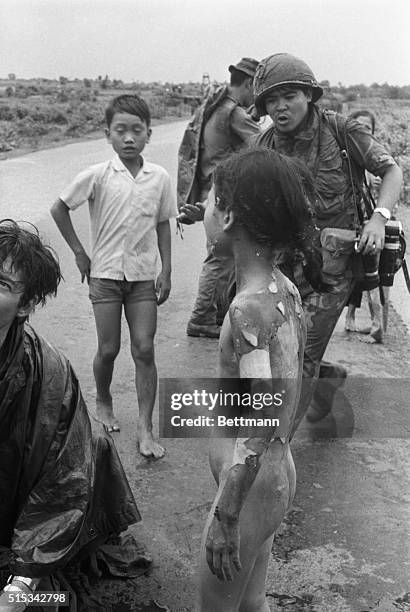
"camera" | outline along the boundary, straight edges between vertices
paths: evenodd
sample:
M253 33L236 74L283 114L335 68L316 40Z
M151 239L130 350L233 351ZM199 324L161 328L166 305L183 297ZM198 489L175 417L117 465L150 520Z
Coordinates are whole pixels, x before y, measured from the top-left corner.
M402 226L400 221L394 220L389 220L385 226L385 242L384 247L380 255L379 269L380 285L389 287L393 285L394 275L401 266L402 256L402 248L400 238L401 233L402 235Z
M380 284L379 268L380 254L378 253L369 253L367 254L361 254L360 260L362 269L361 274L362 278L360 280L359 285L362 290L371 290L377 288Z
M373 253L361 254L359 258L355 260L357 285L363 290L371 290L381 286L392 287L395 273L401 268L405 247L405 243L403 239L403 232L401 222L396 220L389 220L385 226L385 242L384 247L380 254ZM357 248L357 241L355 245L355 251Z

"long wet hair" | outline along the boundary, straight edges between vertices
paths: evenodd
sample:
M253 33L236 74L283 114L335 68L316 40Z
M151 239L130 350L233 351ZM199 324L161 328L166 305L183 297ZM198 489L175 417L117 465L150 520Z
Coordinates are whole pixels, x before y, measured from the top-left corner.
M19 285L21 285L22 294L19 305L24 306L34 299L34 304L44 304L48 296L56 295L58 286L62 278L60 267L56 256L52 248L43 244L36 227L26 222L24 227L10 219L0 220L0 269L7 262L12 271L19 274Z
M315 194L312 178L308 170L298 161L280 154L274 150L263 148L251 148L233 155L217 166L214 172L214 182L217 208L224 210L231 207L235 216L235 222L244 227L252 239L259 243L283 250L288 256L294 253L296 249L302 252L306 261L305 274L312 287L320 291L326 290L327 286L322 283L320 274L322 263L321 253L319 245L319 232L315 226L312 213Z

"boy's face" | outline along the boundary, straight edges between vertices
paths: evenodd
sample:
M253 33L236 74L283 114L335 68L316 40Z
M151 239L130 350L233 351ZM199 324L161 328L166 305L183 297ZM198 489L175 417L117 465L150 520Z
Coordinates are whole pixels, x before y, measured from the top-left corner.
M291 86L286 87L284 86L273 90L268 93L264 102L266 110L274 123L276 128L279 132L286 133L294 131L300 124L308 113L308 105L311 100L311 93L306 93L302 90Z
M120 158L126 161L132 161L138 158L148 141L151 134L151 131L143 120L139 116L127 113L115 113L112 121L110 127L106 129L107 142L111 143L114 150Z
M24 286L20 279L20 274L14 271L8 259L0 264L0 347L4 339L8 330L16 317L26 316L33 309L31 303L25 306L21 306L21 299L24 292Z

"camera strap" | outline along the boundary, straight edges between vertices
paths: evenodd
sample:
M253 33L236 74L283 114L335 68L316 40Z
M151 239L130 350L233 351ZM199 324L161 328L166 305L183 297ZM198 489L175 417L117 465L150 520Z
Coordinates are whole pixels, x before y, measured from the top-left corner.
M355 210L356 231L358 235L365 220L364 212L366 213L366 217L370 219L376 206L376 204L366 177L366 171L353 160L349 151L348 138L345 118L337 115L334 111L325 110L323 113L339 146L342 157L346 163L348 173L352 191L352 196ZM400 263L397 269L402 268L407 288L410 294L410 275L405 257L406 245L403 231L401 229L400 236L401 247ZM339 126L340 120L343 120L343 124ZM364 210L360 204L363 203Z
M406 259L404 258L403 257L402 266L403 272L407 288L409 293L410 293L410 277L407 265Z
M356 228L358 235L365 220L364 211L365 211L367 218L370 218L376 205L366 178L365 169L352 160L350 151L346 126L346 118L339 116L334 111L324 111L324 114L339 147L341 155L346 165L352 192L352 198L354 203ZM365 208L361 207L362 202Z

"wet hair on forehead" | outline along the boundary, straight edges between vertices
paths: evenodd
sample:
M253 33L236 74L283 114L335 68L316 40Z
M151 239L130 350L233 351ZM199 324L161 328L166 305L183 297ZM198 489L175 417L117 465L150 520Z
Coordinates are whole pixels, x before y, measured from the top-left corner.
M353 119L357 119L361 117L365 117L369 119L371 123L371 128L372 134L374 133L375 129L376 122L374 114L372 112L365 109L361 109L353 112L348 116Z
M105 117L108 128L111 124L115 113L128 113L139 117L146 125L149 129L151 121L151 116L149 108L145 100L137 95L125 94L124 95L118 96L111 100L105 111Z
M62 278L60 267L54 251L42 242L36 227L26 222L23 226L10 219L0 220L0 269L4 269L6 262L8 271L19 275L19 281L24 289L19 303L24 306L32 300L36 304L44 304L48 296L56 294L58 285Z

